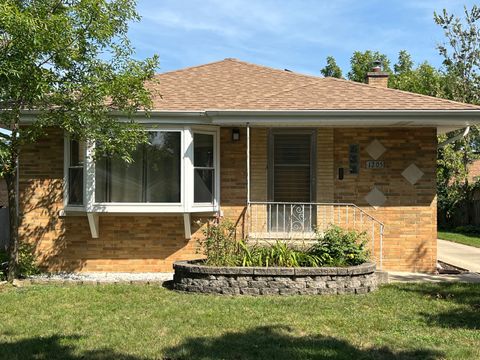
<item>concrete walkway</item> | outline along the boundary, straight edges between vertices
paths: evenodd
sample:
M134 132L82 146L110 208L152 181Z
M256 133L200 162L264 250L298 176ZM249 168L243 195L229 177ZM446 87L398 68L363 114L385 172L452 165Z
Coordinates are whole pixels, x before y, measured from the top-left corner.
M463 268L472 272L480 273L480 248L465 245L439 239L437 245L438 243L438 251L437 255L439 260L449 264Z
M420 273L398 272L389 272L388 279L389 282L430 282L434 283L443 282L457 282L476 283L480 284L480 274L474 273L473 272L453 275L447 274L428 274Z

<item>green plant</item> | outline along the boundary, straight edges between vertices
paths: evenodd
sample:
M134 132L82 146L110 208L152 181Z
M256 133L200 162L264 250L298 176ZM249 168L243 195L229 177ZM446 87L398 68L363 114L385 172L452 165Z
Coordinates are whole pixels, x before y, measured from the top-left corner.
M21 243L19 247L18 259L19 269L19 274L23 276L28 276L38 274L40 271L38 267L36 262L36 258L34 253L35 247L33 244L25 243Z
M0 281L2 281L6 280L6 272L4 272L5 269L3 265L2 267L2 264L8 262L8 255L5 251L1 250L0 251Z
M0 175L6 182L9 193L10 229L10 260L8 277L11 281L21 269L17 262L20 242L18 234L20 220L17 215L19 195L16 190L18 163L17 159L23 148L34 145L54 128L61 130L73 139L85 142L96 141L95 157L105 154L112 154L128 161L133 161L132 155L138 144L147 142L146 132L133 115L140 109L148 111L152 108L152 87L146 87L149 81L155 82L154 75L158 60L157 55L143 61L136 60L135 52L128 38L129 24L140 19L133 0L108 0L68 1L53 0L33 1L19 1L5 0L0 2L0 127L12 130L0 133ZM23 126L23 113L34 108L37 114L27 126Z
M204 239L200 241L203 253L206 257L205 263L208 265L217 266L236 266L238 263L239 243L235 238L235 227L232 221L215 219L208 222L206 226L203 229Z
M318 258L322 259L322 266L340 266L359 265L369 260L369 252L366 248L367 240L365 233L359 233L355 231L347 231L337 226L332 225L323 233L318 233L316 242L310 250L310 253L315 254Z
M261 246L257 245L248 245L242 241L240 243L240 247L242 254L241 266L260 266L303 267L315 267L320 265L321 260L317 255L308 253L308 251L300 250L294 248L285 242L278 241L274 244Z
M26 243L21 243L19 247L18 258L18 271L19 275L24 276L29 276L34 275L39 273L40 271L36 263L36 259L34 253L34 245ZM4 263L9 261L9 257L7 253L3 251L0 251L0 264ZM6 280L6 273L3 273L0 269L0 280Z
M305 267L358 265L369 260L369 253L365 246L367 242L365 233L358 233L354 231L346 231L337 226L332 226L322 234L318 234L316 241L310 248L297 248L285 241L278 241L273 244L250 244L235 238L235 225L228 220L215 219L207 223L203 230L204 238L201 242L202 253L206 256L205 264L213 266L256 266L267 267L271 266L286 267Z
M461 226L458 226L453 229L454 232L468 234L472 234L476 235L480 234L480 227L473 225L465 225Z

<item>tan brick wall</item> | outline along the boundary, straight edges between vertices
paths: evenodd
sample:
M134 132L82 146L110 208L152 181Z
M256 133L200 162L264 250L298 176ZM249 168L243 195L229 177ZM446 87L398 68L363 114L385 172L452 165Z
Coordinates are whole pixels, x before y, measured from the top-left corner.
M250 149L251 153L250 157L251 169L251 200L262 202L267 201L268 195L267 183L268 181L267 171L268 163L267 159L268 153L268 129L262 128L251 128L251 147Z
M419 271L433 271L436 258L436 217L435 178L436 138L434 129L329 129L319 128L317 132L317 202L342 201L355 203L386 223L384 246L384 267L388 269ZM59 217L59 212L63 207L63 137L59 131L51 131L50 135L34 146L24 149L22 153L20 179L22 211L23 215L21 229L22 239L37 243L37 250L41 264L51 271L63 270L76 271L170 271L175 260L198 258L197 243L200 232L194 223L197 218L192 218L192 240L184 240L183 216L177 215L139 216L101 216L100 221L100 236L97 240L91 237L86 216ZM221 206L223 215L237 223L238 236L243 236L247 230L244 221L246 201L246 130L241 128L240 141L231 141L231 128L221 128ZM251 196L252 201L267 201L267 183L268 129L251 128L251 177L252 181ZM345 180L336 180L336 169L341 166L348 168L348 143L360 143L362 168L359 176L352 176L345 172ZM379 139L387 149L382 158L385 162L385 170L368 170L364 168L368 156L365 152L365 148L373 138ZM384 191L388 199L386 205L376 210L368 206L363 198L374 184ZM415 187L407 183L400 174L412 161L426 173Z
M402 128L394 129L341 128L343 129L317 128L317 181L316 185L317 202L340 202L357 204L365 211L386 224L383 242L383 264L385 269L408 271L434 271L436 263L436 182L435 178L436 156L436 130L432 128L406 129ZM252 128L251 168L252 172L252 201L266 201L267 185L268 129L260 129ZM370 235L372 231L372 222L361 216L358 211L339 209L320 205L317 209L318 227L320 228L332 221L353 227L353 221ZM366 161L371 159L364 148L376 137L387 149L380 159L385 161L385 169L366 170ZM360 175L348 175L348 154L349 144L360 144ZM411 163L415 163L425 174L415 186L408 183L400 173ZM365 197L374 186L378 188L388 197L383 207L373 208L367 204ZM374 256L379 260L380 248L379 226L374 229L375 245ZM345 180L338 180L337 173L339 167L345 167ZM267 220L260 218L258 229L267 229L261 223Z
M335 173L340 166L345 168L344 181L335 177L335 200L339 202L353 202L385 224L383 251L384 269L408 271L434 271L436 262L436 179L435 175L436 161L436 130L432 128L403 129L335 129ZM365 149L373 139L378 139L384 146L386 150L379 160L384 160L385 169L366 169L366 161L371 159ZM360 175L348 175L348 144L360 144ZM365 197L374 185L385 194L387 200L384 205L375 209L366 202ZM424 172L423 177L413 186L400 174L413 162Z
M334 154L332 150L334 145L334 130L330 128L317 129L317 169L316 192L317 202L333 202L334 198Z
M23 149L21 159L20 184L23 219L20 231L22 240L35 243L41 266L52 271L171 271L173 262L180 259L198 258L196 240L200 233L195 223L196 218L192 217L192 227L193 237L190 241L184 238L183 215L142 216L100 216L100 237L92 240L86 215L61 217L58 212L63 208L63 136L61 132L52 130L49 135L34 146Z

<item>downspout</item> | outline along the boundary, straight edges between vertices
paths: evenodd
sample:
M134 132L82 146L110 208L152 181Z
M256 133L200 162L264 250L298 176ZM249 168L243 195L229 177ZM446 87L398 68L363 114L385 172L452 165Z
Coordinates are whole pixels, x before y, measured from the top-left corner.
M248 122L247 122L246 126L247 136L247 181L247 206L251 205L250 204L250 126Z
M251 230L250 227L250 214L251 210L250 205L250 126L248 122L246 124L247 140L246 138L247 144L246 154L247 160L247 193L247 205L246 217L247 224L246 229L246 237L248 237Z
M470 130L470 126L467 126L462 134L459 134L442 142L439 145L438 143L438 148L442 148L451 143L461 139L468 135L468 134Z

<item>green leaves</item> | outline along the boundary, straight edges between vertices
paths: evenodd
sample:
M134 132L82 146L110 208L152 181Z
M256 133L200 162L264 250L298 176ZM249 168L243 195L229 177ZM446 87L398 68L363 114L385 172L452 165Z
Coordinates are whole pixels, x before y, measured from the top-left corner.
M336 226L332 226L323 234L318 233L317 238L313 245L309 246L305 244L300 245L283 241L277 241L272 244L248 243L234 238L235 226L228 220L209 222L203 229L204 238L201 242L203 253L206 257L205 264L213 266L256 266L267 267L271 266L290 267L346 266L360 264L369 260L369 253L366 247L367 240L365 234L352 231L346 231Z
M146 142L146 135L141 126L136 123L134 113L140 109L147 113L152 104L146 83L152 79L158 62L157 56L142 61L131 59L134 53L127 36L129 22L139 20L134 0L33 0L29 1L3 0L0 4L0 127L13 130L11 139L0 138L0 175L13 182L17 168L17 156L24 145L34 143L52 127L62 129L74 139L97 144L95 155L114 155L130 161L132 152L139 143ZM10 230L11 236L10 247L11 251L10 278L14 278L18 236L18 224L13 224ZM35 110L37 115L28 126L20 126L21 113L26 110ZM9 208L14 209L18 194L9 197Z
M365 233L359 233L355 231L347 231L337 226L333 225L322 234L317 234L317 241L312 247L310 253L315 255L322 259L322 264L325 266L340 266L359 265L369 260L369 252L366 247L368 240Z
M480 96L478 90L479 85L480 55L480 27L478 23L480 19L480 9L476 4L469 10L464 6L464 17L462 18L449 13L444 9L441 14L434 13L434 20L437 25L441 26L444 31L446 41L437 46L439 53L443 58L443 63L448 80L447 84L449 97L453 100L469 103L480 104Z
M347 76L349 80L365 83L367 74L369 72L372 70L372 66L374 61L381 61L382 65L382 71L389 73L391 73L390 65L390 61L386 55L382 54L376 51L367 50L363 52L359 51L355 51L350 60L351 66L351 70L349 71Z
M470 10L464 7L464 13L462 18L448 13L445 9L440 13L434 13L434 19L436 24L442 27L445 37L445 42L437 46L439 53L443 58L443 68L442 96L452 100L475 104L480 104L480 16L480 8L474 4ZM437 167L438 199L438 206L448 219L462 203L468 203L471 199L475 190L479 185L475 183L471 184L468 180L468 167L473 160L477 159L480 148L480 134L477 126L472 126L469 136L439 149ZM465 217L469 218L473 214L468 214L468 209Z
M98 153L115 154L126 159L137 143L146 141L144 134L132 116L138 108L147 111L151 108L151 94L144 84L152 79L158 63L157 56L141 61L132 59L133 51L127 36L129 22L140 19L135 9L135 0L79 0L66 2L55 0L20 2L12 0L5 0L0 5L0 107L12 111L35 109L40 114L29 128L20 128L19 146L36 141L44 132L47 127L60 127L73 137L85 141L98 141ZM19 117L14 117L6 110L1 115L0 121L9 127L19 123ZM120 116L124 121L118 123Z
M334 57L332 56L328 56L326 60L327 63L325 67L320 70L321 74L325 77L343 78L342 77L342 71L340 67L337 64Z

